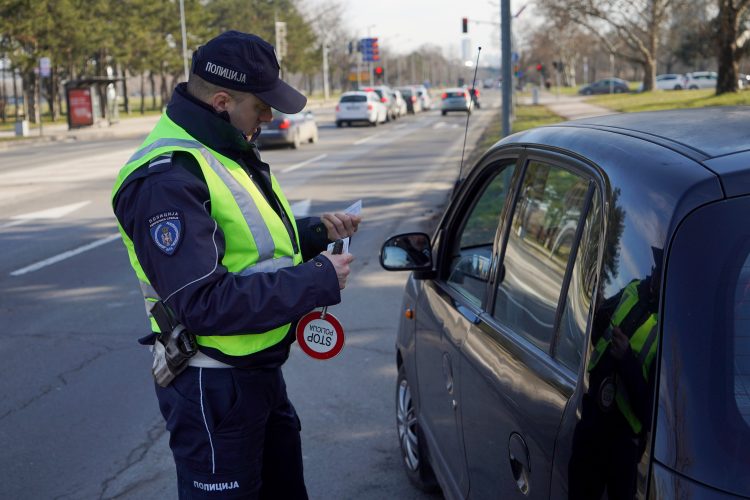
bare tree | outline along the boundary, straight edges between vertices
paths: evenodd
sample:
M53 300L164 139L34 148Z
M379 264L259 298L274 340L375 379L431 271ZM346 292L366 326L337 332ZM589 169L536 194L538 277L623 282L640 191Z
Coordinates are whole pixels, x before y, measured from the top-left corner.
M583 26L596 35L610 52L644 67L643 90L651 90L654 85L659 44L669 16L670 10L677 0L541 0L540 4L550 17L566 22L572 22Z
M718 66L718 77L716 89L716 94L719 95L728 92L738 92L738 64L742 53L742 49L750 37L750 30L743 26L741 22L750 5L750 0L718 0L719 11L717 16L716 29L716 43Z

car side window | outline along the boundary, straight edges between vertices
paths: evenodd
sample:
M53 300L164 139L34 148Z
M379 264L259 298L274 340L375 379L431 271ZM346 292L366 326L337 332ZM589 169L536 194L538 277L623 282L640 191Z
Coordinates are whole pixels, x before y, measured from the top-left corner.
M454 243L451 252L447 283L477 306L481 306L486 296L486 292L494 241L502 210L510 190L514 168L513 164L497 165L497 172L484 182L478 193L471 198L475 201L459 224L455 234L451 239Z
M601 243L602 227L601 199L598 191L595 190L585 222L572 273L565 304L555 343L554 357L571 370L577 373L585 345L585 339L592 303L598 267L598 256Z
M532 160L528 166L522 183L520 196L515 209L503 261L503 279L498 285L493 314L496 319L543 350L548 351L553 332L556 312L561 292L564 276L584 205L589 183L586 179L566 169Z

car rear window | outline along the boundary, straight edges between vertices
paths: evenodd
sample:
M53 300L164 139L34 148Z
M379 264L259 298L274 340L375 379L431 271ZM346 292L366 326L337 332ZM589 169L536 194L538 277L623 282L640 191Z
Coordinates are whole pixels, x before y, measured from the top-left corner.
M750 197L740 197L705 206L688 217L673 240L667 268L659 394L658 421L655 449L656 459L681 474L711 487L741 496L750 496L750 350L750 228L745 221L750 209Z
M450 91L445 93L447 98L456 97L465 97L465 93L464 92L454 91Z
M361 102L366 102L368 98L364 95L349 95L347 96L342 96L340 102L344 103Z

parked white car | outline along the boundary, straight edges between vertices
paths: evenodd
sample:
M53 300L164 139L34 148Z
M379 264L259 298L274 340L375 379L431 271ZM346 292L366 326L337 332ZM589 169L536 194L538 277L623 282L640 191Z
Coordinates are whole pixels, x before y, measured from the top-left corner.
M431 97L427 88L423 85L416 85L414 86L417 95L420 100L421 108L424 110L431 110L433 105Z
M681 74L663 74L656 76L655 87L656 89L665 90L680 90L684 88L683 85L684 76Z
M336 127L340 127L345 123L350 126L355 122L365 122L372 126L376 126L380 123L384 123L387 118L387 109L384 104L380 101L380 97L373 91L350 91L342 94L336 107L335 116Z
M718 76L716 72L703 71L694 72L685 74L683 88L688 89L708 89L715 88L717 84Z
M407 104L400 90L394 88L393 93L395 99L398 113L398 118L406 115L408 111Z

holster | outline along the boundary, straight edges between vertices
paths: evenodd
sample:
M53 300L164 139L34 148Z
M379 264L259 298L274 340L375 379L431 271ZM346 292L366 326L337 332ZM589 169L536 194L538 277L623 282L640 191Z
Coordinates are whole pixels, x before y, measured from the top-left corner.
M162 387L166 387L188 366L190 358L197 354L197 348L194 335L190 334L180 323L173 326L175 322L170 312L160 300L154 306L151 311L161 331L154 342L153 355L152 373L157 383Z

